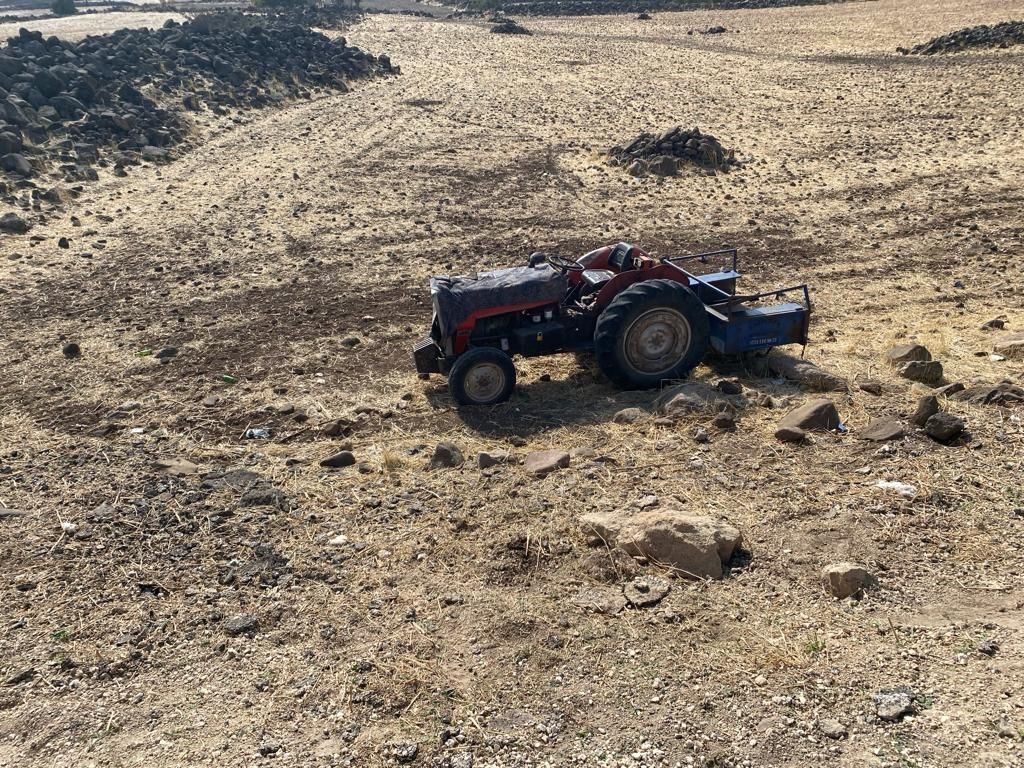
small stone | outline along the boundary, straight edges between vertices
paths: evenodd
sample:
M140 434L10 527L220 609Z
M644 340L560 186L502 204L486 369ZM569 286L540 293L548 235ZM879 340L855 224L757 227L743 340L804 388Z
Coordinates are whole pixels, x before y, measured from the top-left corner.
M915 705L916 695L910 688L902 686L896 688L880 690L873 695L873 699L878 717L885 721L896 722L902 720L904 716L916 713Z
M926 347L922 345L914 343L893 346L886 355L886 357L890 365L897 368L908 362L915 361L932 361L932 356Z
M178 355L178 349L174 347L169 346L160 349L154 354L154 358L158 360L163 364L165 364Z
M532 476L540 478L546 476L552 472L569 467L571 459L569 453L558 449L533 452L527 455L524 463L526 473Z
M827 398L813 400L787 413L780 422L779 429L786 428L796 428L807 431L816 430L833 430L838 428L841 422L835 404ZM776 436L783 440L777 432Z
M874 577L862 566L847 562L835 563L825 567L822 572L822 582L830 594L837 598L845 598L858 596L866 586L872 586L875 582Z
M588 446L574 448L570 452L570 460L585 459L593 459L597 457L597 453L596 450Z
M732 431L736 429L736 418L733 413L726 411L722 411L715 416L712 421L713 426L724 431Z
M623 594L631 606L638 608L649 607L655 605L668 595L672 585L666 580L656 576L638 576L624 587Z
M571 599L571 603L584 610L590 612L609 615L617 615L625 609L627 601L621 590L608 587L584 587Z
M617 424L633 424L643 419L647 414L640 408L633 407L620 410L614 415L612 421Z
M441 442L435 448L429 466L431 469L444 468L451 468L459 466L464 463L464 457L459 448L450 442Z
M783 426L778 428L775 433L775 437L782 442L797 443L803 442L806 438L807 434L804 430L797 427L787 427Z
M70 246L70 240L66 237L60 237L58 240L58 248L63 249L68 249Z
M935 440L945 444L954 440L962 434L965 428L965 423L961 418L949 413L941 412L933 415L926 420L925 429L926 433Z
M174 457L159 459L153 462L153 468L158 471L174 476L186 476L198 473L199 467L192 462L182 458Z
M958 382L957 382L939 387L933 390L933 394L939 397L949 397L965 390L965 385Z
M987 639L978 643L976 647L978 652L986 656L992 657L997 653L1000 647L998 643L991 639Z
M861 390L869 394L877 396L881 395L883 391L882 383L875 381L863 381L858 385Z
M81 356L81 350L80 345L74 342L71 342L64 345L62 352L65 358L70 359L74 359Z
M703 427L698 427L695 431L693 437L696 443L705 444L710 442L710 437L708 431Z
M342 450L320 461L319 463L321 467L330 468L341 468L351 466L355 464L356 460L353 453L347 450Z
M940 407L938 399L935 395L925 395L919 399L915 413L912 418L912 422L918 426L923 427L925 426L929 418L940 411Z
M1010 359L1024 359L1024 332L1015 332L1017 333L1007 334L996 340L993 346L993 352Z
M717 382L716 386L719 391L725 395L730 396L741 395L743 392L743 386L735 379L723 379Z
M1000 330L1005 328L1006 324L1005 318L1001 317L997 317L983 323L980 327L981 330Z
M349 336L341 340L341 344L346 347L351 348L359 345L362 341L357 337L353 336Z
M0 231L18 234L22 234L28 232L30 228L29 223L16 213L11 212L0 216Z
M481 451L478 455L478 469L486 469L501 464L509 463L513 457L508 451Z
M882 442L901 439L905 436L905 428L896 420L888 417L873 419L861 432L859 436L862 439L874 442Z
M830 719L825 719L818 722L818 729L825 737L836 740L840 740L846 738L848 734L847 728L838 721Z
M258 619L254 616L250 614L242 614L229 618L224 624L224 631L230 636L237 636L245 634L250 636L255 633L259 625Z
M902 364L898 369L899 375L905 378L932 386L936 386L941 383L944 374L942 364L937 361L910 361Z
M271 740L266 740L259 746L259 754L265 757L274 755L281 751L282 747L278 742Z
M407 764L413 762L416 758L418 754L418 745L415 743L397 743L392 745L390 750L393 758L400 764Z
M349 540L347 536L343 534L338 534L327 541L328 545L333 546L343 546L348 544Z

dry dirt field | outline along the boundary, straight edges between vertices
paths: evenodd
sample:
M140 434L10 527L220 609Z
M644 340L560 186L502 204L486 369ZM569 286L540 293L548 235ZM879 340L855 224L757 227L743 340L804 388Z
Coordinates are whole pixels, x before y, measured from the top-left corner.
M900 57L894 50L970 24L1024 17L1024 2L884 1L796 9L532 20L533 37L491 36L482 22L373 17L348 34L358 46L390 54L404 74L213 128L207 143L176 163L90 184L65 214L0 243L0 507L0 553L4 570L0 673L0 766L373 766L400 763L446 766L1024 766L1024 513L1022 409L947 404L967 422L971 439L945 447L916 432L886 449L857 437L872 416L912 414L919 391L882 364L893 342L921 340L944 365L949 381L1024 381L1024 361L991 359L986 320L1005 315L1008 331L1023 329L1024 49L928 58ZM511 403L484 411L457 412L441 381L415 378L408 347L428 330L428 275L518 263L538 247L572 254L623 238L662 254L735 244L755 286L808 281L816 306L808 357L848 377L853 393L834 398L850 431L791 446L772 437L783 410L750 405L733 433L716 431L701 414L669 424L611 422L620 408L652 408L657 393L618 392L569 356L520 362L520 386ZM656 502L726 518L743 531L745 552L721 582L675 580L659 606L613 616L584 612L571 601L581 588L617 589L631 568L605 575L577 520L586 511L633 509ZM749 162L732 174L637 180L601 161L606 147L676 123L700 125ZM479 471L477 451L594 448L604 461L581 459L540 481L513 465ZM819 584L820 568L839 559L864 562L880 582L859 601L832 599ZM789 383L700 367L699 380L738 375L751 402L761 392L794 405L816 395ZM897 723L879 720L872 694L897 685L914 690L916 712ZM462 468L426 470L433 447L451 440L467 457ZM360 465L333 471L317 464L349 441ZM913 501L873 487L879 479L916 485ZM196 465L181 477L155 467L172 458ZM321 424L348 419L351 435L327 436ZM713 23L738 31L712 37L686 33ZM163 366L150 352L170 345L179 353ZM248 427L270 427L270 440L243 439ZM883 384L877 397L855 386L868 378ZM66 360L61 347L73 340L83 354Z
M117 29L128 27L143 27L158 28L170 18L180 22L185 18L181 14L166 12L108 12L102 13L79 14L75 16L10 22L0 24L0 41L17 34L21 28L40 31L46 36L54 35L69 40L77 40L90 35L97 35L111 32ZM45 9L36 12L45 13ZM7 11L0 11L1 16Z

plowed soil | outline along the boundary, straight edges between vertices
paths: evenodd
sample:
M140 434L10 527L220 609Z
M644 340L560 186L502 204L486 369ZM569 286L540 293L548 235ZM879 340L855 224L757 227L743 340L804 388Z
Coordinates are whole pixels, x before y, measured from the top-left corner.
M1011 332L1023 329L1024 51L1009 49L930 59L898 56L895 48L967 26L1021 17L1024 6L1010 0L881 2L790 9L529 20L532 37L489 35L487 23L373 16L347 33L356 46L389 54L404 74L213 126L202 146L175 163L88 185L64 213L0 244L0 507L0 554L4 572L0 635L0 765L191 766L311 765L590 766L1012 766L1024 762L1023 411L948 402L968 423L969 439L946 447L915 431L885 450L856 436L873 416L910 417L921 391L882 363L892 343L922 341L955 381L1024 381L1024 361L990 357L994 335L980 325L1002 314ZM428 276L519 263L537 248L572 254L627 239L659 255L737 245L749 288L809 282L816 309L807 356L850 379L852 394L833 396L850 431L791 446L772 437L784 408L747 407L733 432L719 432L699 413L672 424L612 424L620 408L653 408L656 392L620 392L569 356L519 361L520 387L510 403L482 411L457 411L440 379L417 380L408 350L430 325ZM659 606L612 616L582 612L571 599L583 587L614 589L628 574L604 584L577 518L590 510L661 504L724 517L743 531L745 552L721 582L673 581ZM603 161L607 147L674 124L697 125L735 149L745 165L728 174L635 179ZM600 455L536 481L515 465L477 470L478 450L528 450L591 447ZM820 568L842 559L864 563L880 582L859 601L833 599L820 587ZM817 394L736 368L699 368L701 381L737 375L751 399L761 392L796 405ZM917 710L898 723L879 720L871 695L897 685L914 690ZM461 468L425 469L440 440L453 441L468 459ZM331 471L317 464L349 442L360 465ZM874 487L880 479L915 485L913 501ZM191 461L180 478L155 467L167 458ZM321 425L344 418L349 435L329 436ZM151 353L169 346L179 353L163 365ZM270 428L270 440L244 438L251 427ZM869 378L883 385L878 397L856 386ZM67 360L61 348L73 340L83 354ZM728 34L687 35L718 23Z

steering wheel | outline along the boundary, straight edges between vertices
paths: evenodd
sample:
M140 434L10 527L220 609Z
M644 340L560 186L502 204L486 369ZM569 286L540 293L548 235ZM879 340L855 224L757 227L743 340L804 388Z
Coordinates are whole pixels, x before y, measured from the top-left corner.
M548 254L546 260L548 264L562 275L566 275L570 272L581 272L585 270L584 266L565 257L555 254Z

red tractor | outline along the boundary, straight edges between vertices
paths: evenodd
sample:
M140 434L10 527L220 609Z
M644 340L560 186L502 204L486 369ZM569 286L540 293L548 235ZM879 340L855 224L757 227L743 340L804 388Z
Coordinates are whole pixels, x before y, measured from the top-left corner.
M710 350L727 356L789 344L806 344L811 307L806 284L757 294L737 294L736 284L739 277L736 249L655 259L633 244L620 243L593 250L577 260L535 252L527 265L484 272L474 276L437 276L430 283L434 314L430 336L414 346L415 365L420 375L447 374L451 395L461 405L490 405L509 399L516 382L513 355L528 357L565 352L594 352L598 366L611 381L622 388L651 388L686 377ZM761 300L801 292L800 301L764 305ZM701 265L701 275L688 271L684 266Z

